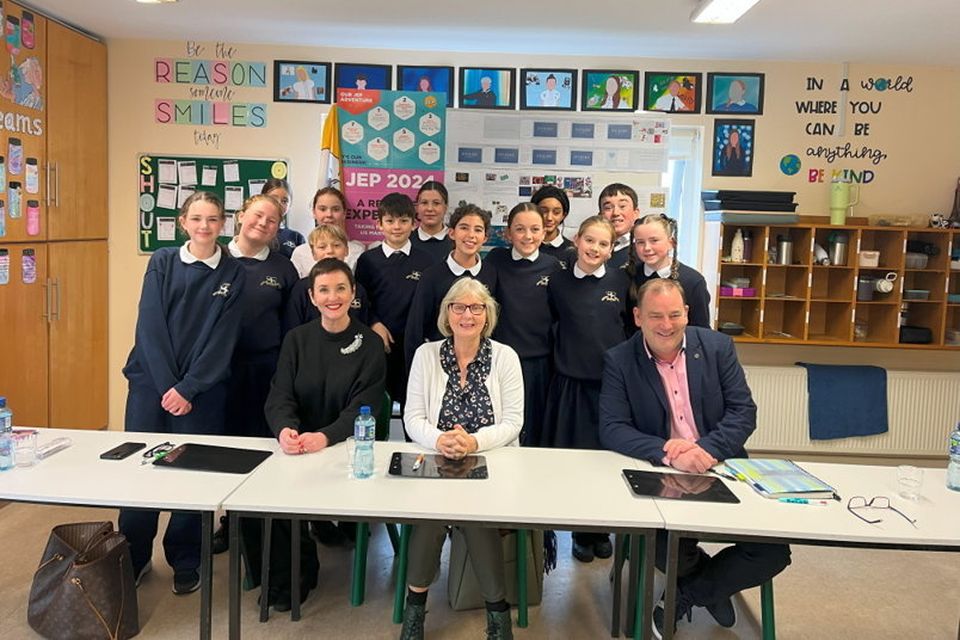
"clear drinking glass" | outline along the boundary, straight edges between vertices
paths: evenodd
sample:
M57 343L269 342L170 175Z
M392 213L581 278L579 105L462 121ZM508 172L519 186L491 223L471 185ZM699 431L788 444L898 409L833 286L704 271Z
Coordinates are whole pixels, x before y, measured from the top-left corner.
M916 501L919 497L922 485L923 475L923 470L915 466L907 465L902 465L897 468L898 490L900 497L909 500Z
M15 462L17 467L29 467L34 465L37 461L37 434L34 432L23 431L14 433L15 453Z
M356 441L354 437L350 436L345 440L346 462L347 478L354 478L354 463L356 451Z

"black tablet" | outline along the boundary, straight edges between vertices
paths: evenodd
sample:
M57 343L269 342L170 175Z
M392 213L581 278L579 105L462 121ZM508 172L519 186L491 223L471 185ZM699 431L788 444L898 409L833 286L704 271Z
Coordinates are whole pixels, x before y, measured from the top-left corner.
M240 474L247 474L273 453L269 451L237 448L190 443L186 443L177 447L162 457L154 461L155 466L193 470Z
M470 455L458 460L449 459L439 454L422 454L393 452L388 474L395 476L422 478L437 478L488 479L486 458L480 455Z
M677 473L667 473L624 469L622 473L632 492L637 496L688 501L698 501L728 503L739 503L740 501L725 484L721 478L704 475Z

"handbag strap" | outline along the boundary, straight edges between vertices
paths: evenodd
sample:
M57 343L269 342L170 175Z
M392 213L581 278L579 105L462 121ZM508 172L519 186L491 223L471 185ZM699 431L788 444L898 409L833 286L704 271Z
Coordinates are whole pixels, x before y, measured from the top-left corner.
M125 601L126 589L123 588L124 575L123 566L123 556L118 557L120 574L121 586L121 595L119 611L117 617L116 624L112 632L104 617L93 602L86 591L80 578L75 576L70 579L71 583L78 587L86 602L89 608L95 615L106 632L110 640L119 640L120 627L123 619L123 614L125 607Z

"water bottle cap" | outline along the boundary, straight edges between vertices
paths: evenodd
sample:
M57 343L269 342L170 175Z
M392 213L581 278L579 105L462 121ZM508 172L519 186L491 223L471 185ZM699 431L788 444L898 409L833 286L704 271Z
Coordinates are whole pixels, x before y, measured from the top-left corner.
M0 396L0 408L2 408L6 407L6 397L2 396Z
M360 414L363 415L369 415L371 414L371 410L369 406L365 405L364 405L360 407Z

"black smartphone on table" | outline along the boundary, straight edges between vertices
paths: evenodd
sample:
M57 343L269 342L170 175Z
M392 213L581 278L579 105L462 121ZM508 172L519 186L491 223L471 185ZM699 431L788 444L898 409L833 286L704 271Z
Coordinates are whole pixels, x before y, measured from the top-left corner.
M100 459L109 460L120 460L124 459L146 447L146 443L136 442L125 442L99 455Z

